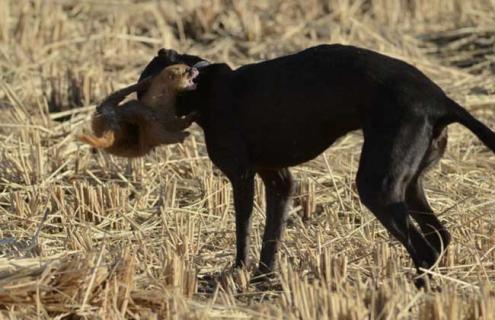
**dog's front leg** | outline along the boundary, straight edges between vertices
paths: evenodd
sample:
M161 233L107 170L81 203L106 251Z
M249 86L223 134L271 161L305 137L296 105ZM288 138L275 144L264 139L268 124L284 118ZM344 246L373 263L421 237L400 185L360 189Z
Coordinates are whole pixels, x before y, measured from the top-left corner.
M277 253L285 227L289 204L289 198L292 192L294 183L289 170L287 168L275 170L257 170L264 183L266 196L266 221L260 260L258 271L258 276L270 274L273 270Z
M251 217L253 208L254 194L254 171L246 169L247 170L241 170L233 174L228 175L230 181L232 185L234 198L236 229L236 254L235 267L242 267L247 265L247 260L249 248L249 234L251 223Z
M247 266L247 260L249 248L249 235L254 197L254 183L255 169L250 159L246 144L240 134L239 127L235 120L234 116L230 114L224 114L222 109L216 112L214 118L207 118L207 124L204 129L205 133L205 140L208 154L213 163L226 175L232 186L234 199L234 203L236 227L236 252L235 267L240 267Z

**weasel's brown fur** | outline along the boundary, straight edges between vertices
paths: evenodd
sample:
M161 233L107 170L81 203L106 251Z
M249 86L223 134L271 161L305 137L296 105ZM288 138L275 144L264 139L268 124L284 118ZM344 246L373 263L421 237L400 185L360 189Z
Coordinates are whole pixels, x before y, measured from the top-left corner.
M129 157L140 157L149 152L158 145L182 142L187 137L189 133L181 131L191 125L194 115L190 115L183 118L178 118L175 113L175 98L179 92L194 89L193 79L198 74L197 70L182 64L168 66L161 73L156 76L120 90L108 96L98 107L92 119L92 129L95 135L81 135L78 139L97 148L118 156ZM147 87L141 101L132 100L120 106L118 105L128 94Z

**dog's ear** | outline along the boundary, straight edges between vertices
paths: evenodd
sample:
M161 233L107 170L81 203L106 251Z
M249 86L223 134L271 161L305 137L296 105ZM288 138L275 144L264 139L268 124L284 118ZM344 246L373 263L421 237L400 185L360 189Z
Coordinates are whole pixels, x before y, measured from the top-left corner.
M140 76L138 82L148 77L152 77L158 75L163 69L172 64L175 64L170 60L169 56L177 60L177 53L173 50L168 50L163 48L158 51L156 56L148 63L142 72ZM140 100L145 90L146 89L138 89L137 94L138 100Z
M178 52L172 49L169 49L161 48L158 52L157 56L165 58L169 63L176 63L179 55Z

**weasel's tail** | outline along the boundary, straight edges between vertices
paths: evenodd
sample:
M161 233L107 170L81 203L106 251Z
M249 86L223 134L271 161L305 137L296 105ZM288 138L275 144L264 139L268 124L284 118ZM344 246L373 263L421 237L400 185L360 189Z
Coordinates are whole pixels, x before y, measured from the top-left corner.
M467 110L451 99L447 98L449 104L447 120L447 124L451 123L456 122L461 124L467 128L472 132L490 149L495 153L495 132L493 131L484 124L472 116Z
M107 96L99 106L111 105L116 106L130 94L134 92L141 91L147 88L151 81L152 77L147 77L139 82L116 91Z

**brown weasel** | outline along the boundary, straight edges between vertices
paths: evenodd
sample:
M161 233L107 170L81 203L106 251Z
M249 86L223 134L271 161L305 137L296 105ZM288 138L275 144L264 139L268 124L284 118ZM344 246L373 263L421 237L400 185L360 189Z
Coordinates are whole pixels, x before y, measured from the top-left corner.
M182 64L178 64L167 67L155 77L149 78L110 94L97 108L92 120L92 129L95 135L79 135L80 140L114 155L126 157L141 157L157 146L163 144L170 144L182 142L187 137L189 133L181 131L191 125L194 115L189 115L183 118L178 118L175 113L175 98L180 91L194 90L196 86L193 80L198 74L197 70ZM130 93L147 88L140 101L134 100L129 101L120 106L118 104Z

